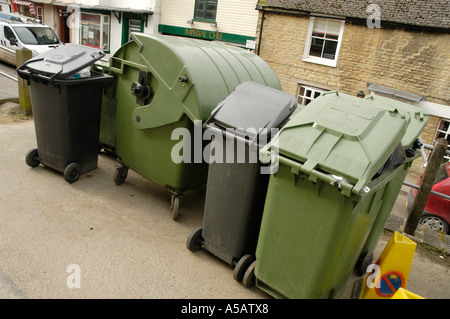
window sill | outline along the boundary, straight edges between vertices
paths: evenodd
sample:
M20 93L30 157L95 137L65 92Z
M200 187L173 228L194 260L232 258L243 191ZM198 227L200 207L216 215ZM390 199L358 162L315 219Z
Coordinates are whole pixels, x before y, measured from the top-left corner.
M192 20L193 22L197 22L212 23L216 23L216 20L211 20L199 19L193 18Z
M306 57L302 58L302 61L305 62L318 64L332 67L336 67L337 66L337 62L338 61L334 60L325 59L321 58Z

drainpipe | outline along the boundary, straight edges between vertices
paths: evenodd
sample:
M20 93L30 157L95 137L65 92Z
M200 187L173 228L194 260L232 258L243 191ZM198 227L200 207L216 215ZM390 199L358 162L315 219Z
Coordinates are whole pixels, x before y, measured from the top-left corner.
M261 7L262 14L260 27L259 36L258 46L257 53L258 57L260 54L260 49L262 41L263 24L264 22L265 15L265 11L263 7Z

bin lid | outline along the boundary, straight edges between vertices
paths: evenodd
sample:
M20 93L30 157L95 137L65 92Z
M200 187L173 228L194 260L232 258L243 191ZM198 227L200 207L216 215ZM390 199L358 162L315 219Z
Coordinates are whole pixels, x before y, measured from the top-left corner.
M217 105L210 117L206 122L205 126L215 125L224 130L228 128L232 128L234 133L252 139L259 134L264 135L270 134L270 128L278 128L285 123L294 110L297 103L295 97L290 94L281 91L252 81L246 81L237 86L235 90L227 97Z
M407 129L401 141L401 144L405 150L410 147L417 139L423 130L429 119L429 114L425 111L414 105L403 102L390 98L377 95L367 95L364 99L370 102L374 102L377 106L382 107L386 107L389 109L396 108L403 113L410 113L410 121L408 125Z
M354 186L351 192L359 194L384 164L402 139L410 122L410 113L376 100L368 100L337 92L326 92L314 100L294 116L281 130L275 139L272 139L271 146L276 146L280 155L289 158L298 164L298 171L309 174L317 170L317 177L323 173L339 176ZM267 161L267 157L260 160ZM260 157L265 155L261 152Z
M76 73L80 70L91 65L96 61L105 56L105 54L101 50L91 47L75 44L66 44L53 49L51 49L31 59L26 62L26 68L30 71L36 74L41 74L46 76L50 76L54 78L66 78Z

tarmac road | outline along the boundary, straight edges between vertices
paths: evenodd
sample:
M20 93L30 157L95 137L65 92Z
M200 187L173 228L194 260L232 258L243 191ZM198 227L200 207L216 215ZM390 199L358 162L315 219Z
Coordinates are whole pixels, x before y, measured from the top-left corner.
M99 164L97 169L80 177L78 181L72 184L65 182L61 174L45 167L30 168L25 163L24 158L29 149L36 147L33 120L17 120L0 122L0 221L0 298L73 299L103 298L170 299L272 299L256 287L248 289L232 279L232 268L203 249L194 254L185 248L186 240L194 228L202 224L205 188L185 192L181 214L179 221L173 221L170 206L170 193L130 170L126 182L118 187L113 181L116 159L102 153L99 157ZM407 289L425 298L434 299L450 299L450 258L417 247L410 274ZM353 284L357 278L352 276L341 298L350 298ZM388 241L389 236L382 236L374 256L379 255ZM404 198L399 198L396 207L404 207Z

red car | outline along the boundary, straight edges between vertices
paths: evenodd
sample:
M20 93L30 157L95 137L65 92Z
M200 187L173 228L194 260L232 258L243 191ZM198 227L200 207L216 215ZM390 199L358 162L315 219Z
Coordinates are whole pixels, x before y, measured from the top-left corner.
M425 207L422 217L420 218L419 225L421 224L430 229L433 229L441 231L445 233L449 233L450 227L450 200L436 195L430 194ZM441 165L436 177L432 190L445 195L450 196L450 162ZM412 188L408 194L408 203L407 207L409 212L411 211L413 204L415 198L418 190ZM422 175L416 184L420 185L422 181Z

